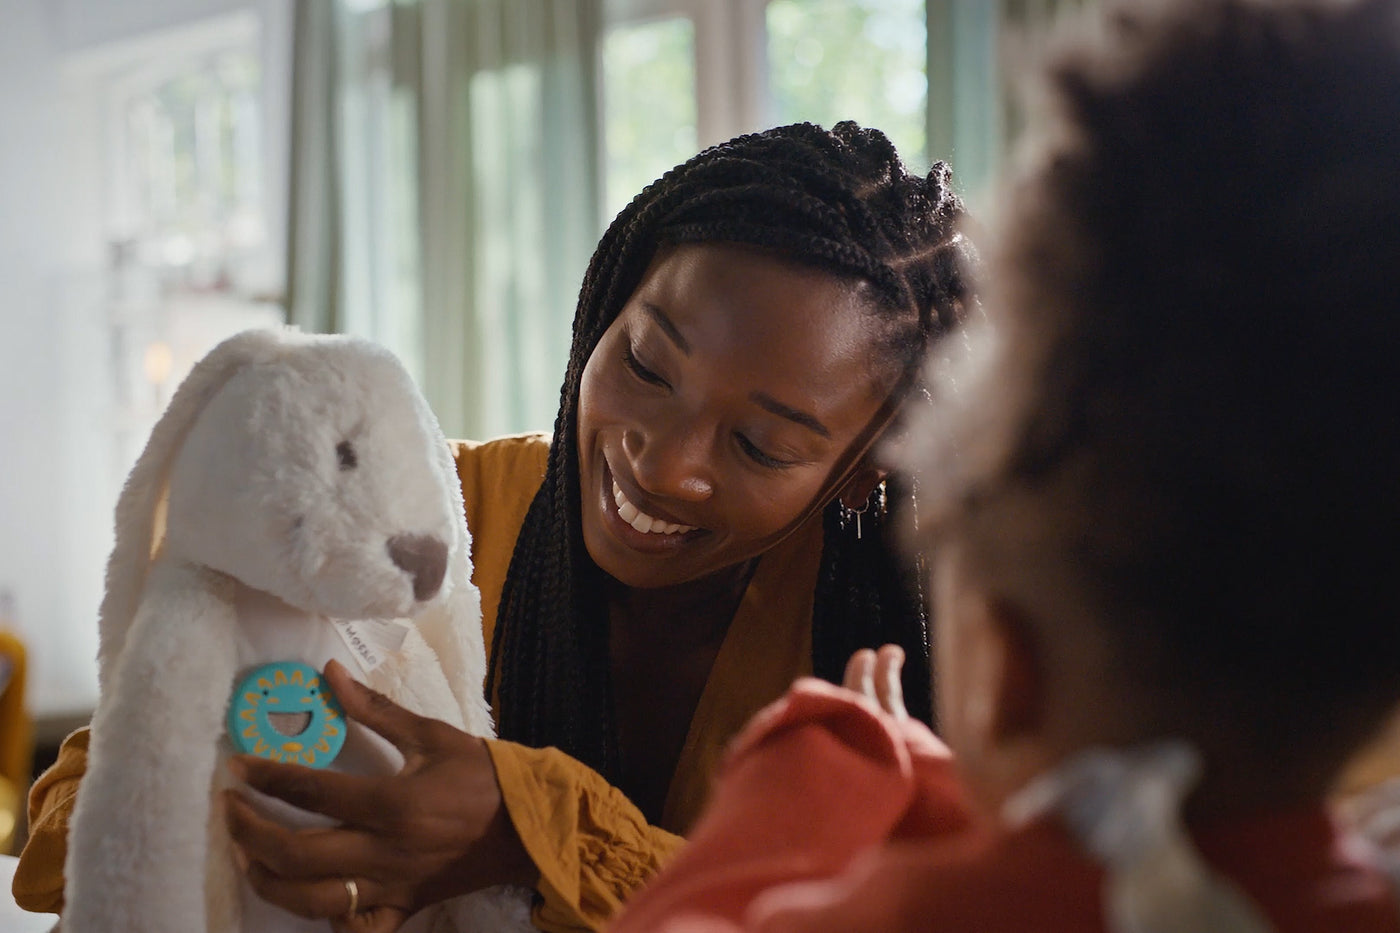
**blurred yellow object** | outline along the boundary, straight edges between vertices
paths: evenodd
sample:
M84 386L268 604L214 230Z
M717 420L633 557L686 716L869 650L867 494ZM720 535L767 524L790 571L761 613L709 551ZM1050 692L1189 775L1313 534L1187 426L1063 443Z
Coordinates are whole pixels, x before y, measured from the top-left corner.
M9 854L9 850L13 845L21 796L12 783L4 779L0 779L0 846L6 850L4 854Z
M12 633L0 629L0 666L5 673L0 679L0 854L11 854L25 793L30 779L34 753L33 724L25 705L26 654L23 642Z
M1356 757L1345 771L1338 785L1337 794L1344 801L1400 777L1400 711L1396 712L1385 729Z

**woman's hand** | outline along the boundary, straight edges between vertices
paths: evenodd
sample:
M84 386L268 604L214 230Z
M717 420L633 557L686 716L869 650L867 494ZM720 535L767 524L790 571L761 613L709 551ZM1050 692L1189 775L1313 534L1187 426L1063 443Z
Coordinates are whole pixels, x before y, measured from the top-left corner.
M374 730L397 747L406 760L399 774L378 778L360 777L241 756L232 760L235 774L256 790L341 822L338 827L293 831L258 814L236 790L227 792L228 823L253 889L266 900L304 917L330 919L337 933L390 933L423 906L497 883L534 884L538 875L510 822L484 741L440 722L415 715L353 679L343 667L332 660L324 673L347 715Z
M902 697L901 670L905 657L903 649L894 644L885 644L877 651L862 649L853 654L846 667L843 683L845 688L861 694L876 702L882 710L898 720L909 718Z

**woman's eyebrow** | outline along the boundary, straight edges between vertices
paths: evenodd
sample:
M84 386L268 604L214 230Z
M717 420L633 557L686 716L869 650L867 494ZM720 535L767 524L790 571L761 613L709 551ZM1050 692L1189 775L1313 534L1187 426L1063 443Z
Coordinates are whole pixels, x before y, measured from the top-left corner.
M648 302L642 302L642 308L654 321L684 355L689 356L691 352L691 346L668 316L657 306Z
M767 411L802 426L827 439L831 437L829 429L815 416L784 404L763 392L753 392L749 399ZM644 301L641 305L643 311L649 316L684 355L689 356L691 352L690 344L680 332L672 320L656 305Z
M812 415L783 404L765 393L759 392L754 392L748 398L767 411L803 426L824 438L830 438L830 431L822 422Z

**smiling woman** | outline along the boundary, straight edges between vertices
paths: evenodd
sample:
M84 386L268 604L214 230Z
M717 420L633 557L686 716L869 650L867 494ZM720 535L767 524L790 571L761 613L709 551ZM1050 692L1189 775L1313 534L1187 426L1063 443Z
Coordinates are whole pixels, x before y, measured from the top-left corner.
M585 546L600 568L626 586L648 588L685 583L740 568L784 538L826 502L819 494L834 483L833 466L871 421L895 385L898 365L872 366L863 291L855 285L750 248L725 244L689 244L663 250L588 360L580 390L578 429ZM852 499L863 502L880 478L872 468L851 479Z
M925 176L909 175L884 135L846 122L829 131L805 123L742 137L702 153L645 189L615 220L597 249L582 288L553 438L517 437L456 447L491 660L488 688L503 738L484 742L375 698L335 668L325 672L346 713L400 746L406 768L392 778L366 779L241 758L250 786L344 823L339 829L295 833L259 816L236 795L229 800L230 830L248 858L248 879L261 896L305 917L338 917L336 929L389 932L424 905L495 883L530 884L540 896L533 922L545 930L597 929L666 860L704 802L710 776L729 740L748 718L803 673L838 679L853 650L894 641L908 654L904 690L912 712L930 717L927 616L888 538L909 489L872 454L913 385L917 362L972 301L963 281L970 248L956 230L962 211L943 164ZM84 762L81 734L38 788L41 845L24 861L29 903L50 908L61 902L63 827Z

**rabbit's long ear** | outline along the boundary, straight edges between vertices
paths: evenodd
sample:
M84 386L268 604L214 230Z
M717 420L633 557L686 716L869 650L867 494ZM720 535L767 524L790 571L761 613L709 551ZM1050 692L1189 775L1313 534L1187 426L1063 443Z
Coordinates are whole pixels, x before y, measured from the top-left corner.
M433 433L437 443L437 464L449 489L458 537L451 556L446 577L452 589L445 599L427 608L416 620L418 630L435 653L460 708L467 731L475 735L494 736L489 704L483 694L486 667L480 592L472 581L471 540L466 521L460 481L451 449L439 429Z
M121 652L141 595L157 541L157 514L163 503L170 466L189 430L209 400L241 369L260 360L273 358L287 339L287 330L249 330L226 339L194 366L152 431L145 448L128 477L119 498L115 515L115 543L107 566L104 597L100 608L99 679L103 694L108 692L116 659Z
M87 769L70 822L64 872L66 890L63 929L72 933L135 933L204 930L206 829L211 806L210 790L237 660L233 580L187 564L158 560L150 567L150 586L136 610L127 637L130 649L113 659L93 721Z

